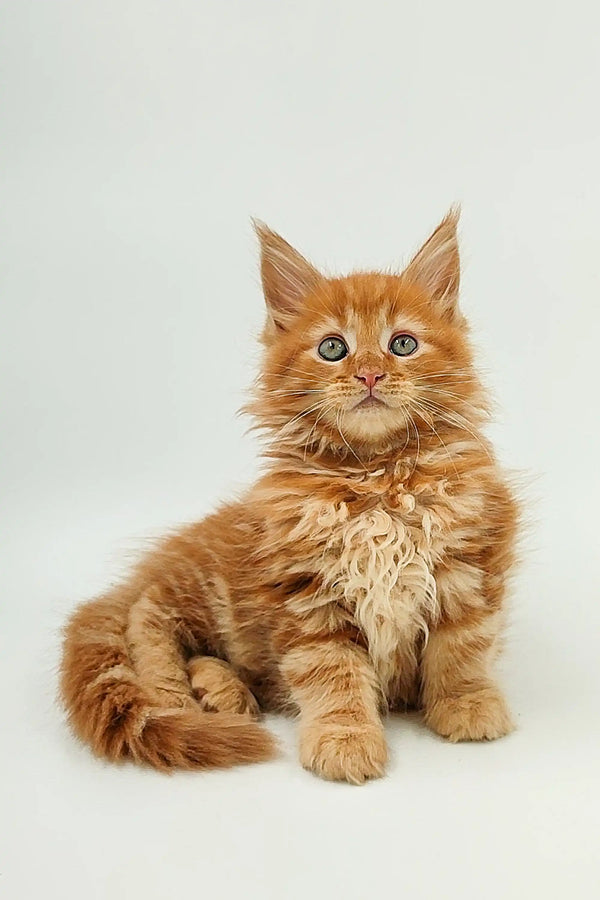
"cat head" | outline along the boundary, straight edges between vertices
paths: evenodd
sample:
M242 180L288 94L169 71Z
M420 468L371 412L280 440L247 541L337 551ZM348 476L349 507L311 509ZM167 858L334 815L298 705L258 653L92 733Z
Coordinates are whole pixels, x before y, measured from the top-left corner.
M474 373L466 323L458 304L460 267L457 237L458 210L450 211L401 274L363 272L332 278L322 274L280 236L261 223L255 223L261 249L261 275L268 316L262 339L265 349L264 363L257 385L256 400L249 408L260 424L271 432L273 441L311 453L327 449L368 456L406 445L476 419L482 392Z

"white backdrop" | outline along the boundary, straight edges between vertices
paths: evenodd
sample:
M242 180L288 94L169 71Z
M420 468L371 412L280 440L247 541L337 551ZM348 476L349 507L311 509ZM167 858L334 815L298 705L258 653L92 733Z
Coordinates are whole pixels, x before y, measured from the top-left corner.
M2 882L8 898L160 898L199 894L228 898L376 897L383 891L409 897L588 897L594 892L598 794L598 404L600 142L598 6L590 2L371 2L188 0L5 0L1 9L2 113L2 632ZM275 763L222 773L172 776L102 765L69 737L54 701L58 629L73 604L103 588L146 536L199 516L254 477L258 448L236 414L256 365L262 309L250 215L262 217L317 263L334 271L403 263L455 200L463 203L464 300L499 407L494 433L503 461L529 473L529 538L514 594L514 614L503 678L520 726L516 734L494 745L449 746L424 730L416 718L389 722L392 762L388 779L358 789L320 782L298 768L293 724L273 719L286 751Z

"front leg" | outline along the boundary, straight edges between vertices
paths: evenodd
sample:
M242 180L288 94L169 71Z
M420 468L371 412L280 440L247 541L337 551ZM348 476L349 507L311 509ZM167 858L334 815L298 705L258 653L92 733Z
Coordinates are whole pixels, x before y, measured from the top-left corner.
M446 622L431 632L423 656L422 685L425 721L433 730L452 741L496 739L512 731L514 726L504 697L493 679L490 671L500 630L500 614L479 610L457 622Z
M383 775L387 759L387 750L382 722L379 711L380 693L375 673L365 650L353 643L347 635L334 634L320 639L306 640L293 646L284 653L281 664L281 671L294 701L300 709L300 756L303 766L326 779L347 781L357 785Z
M507 576L514 562L514 547L517 524L517 507L506 485L496 480L489 484L485 519L473 525L469 541L464 540L459 557L447 559L435 574L442 615L440 623L432 630L424 651L422 671L422 696L426 721L433 730L453 741L496 739L512 731L514 727L506 702L491 673L492 666L500 645L504 620L503 610Z

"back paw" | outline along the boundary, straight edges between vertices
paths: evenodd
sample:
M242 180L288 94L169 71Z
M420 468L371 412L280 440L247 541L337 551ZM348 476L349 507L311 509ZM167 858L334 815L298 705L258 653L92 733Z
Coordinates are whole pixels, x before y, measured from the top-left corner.
M259 714L259 707L255 698L248 688L239 678L228 663L216 658L204 656L195 656L188 662L188 672L194 696L203 710L209 712L225 712L246 715L256 718Z

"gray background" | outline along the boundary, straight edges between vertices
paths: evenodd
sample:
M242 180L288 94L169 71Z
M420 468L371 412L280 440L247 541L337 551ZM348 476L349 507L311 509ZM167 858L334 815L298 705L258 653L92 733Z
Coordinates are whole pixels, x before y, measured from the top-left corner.
M191 2L4 0L0 14L2 81L2 392L2 775L1 882L9 898L159 898L209 893L211 897L375 897L383 891L409 897L585 897L593 893L598 816L598 383L600 154L598 4L435 2ZM503 673L520 730L505 741L486 746L447 746L411 719L388 724L392 758L388 779L357 789L320 783L297 766L294 724L275 719L268 724L283 738L284 756L272 764L221 773L173 776L102 765L68 736L54 702L58 629L72 605L102 589L148 536L197 517L254 477L258 447L236 414L255 368L262 309L250 215L258 215L329 271L402 264L456 199L463 203L464 300L499 409L493 432L503 462L526 473L528 531Z

